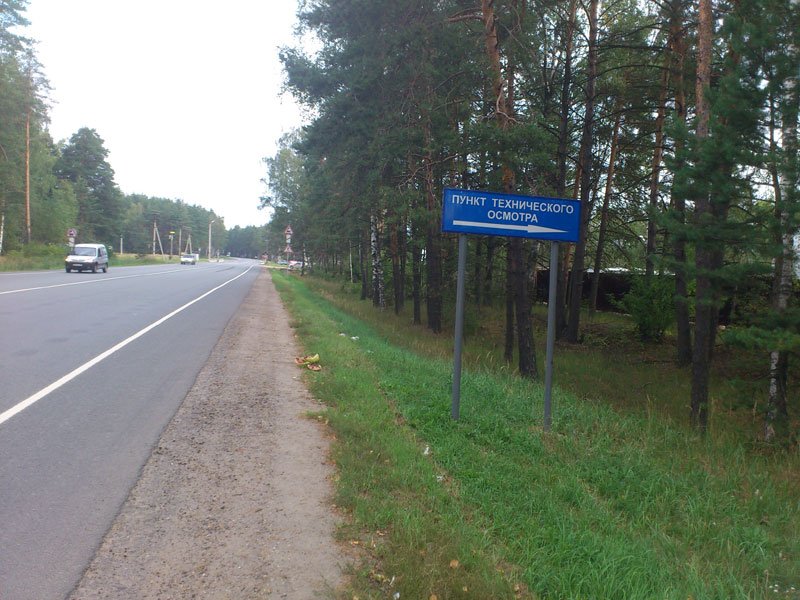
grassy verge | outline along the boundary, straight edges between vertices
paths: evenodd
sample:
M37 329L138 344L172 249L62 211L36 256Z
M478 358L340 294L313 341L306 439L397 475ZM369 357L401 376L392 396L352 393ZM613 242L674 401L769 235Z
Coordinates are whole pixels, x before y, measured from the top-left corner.
M556 389L554 428L548 435L540 431L541 388L500 369L466 368L462 383L462 417L457 423L449 420L451 361L436 350L420 352L417 338L402 340L399 326L373 327L330 304L298 278L275 272L273 278L293 316L293 324L307 350L322 355L323 371L308 376L314 394L330 406L325 415L336 434L337 502L353 516L342 537L367 549L367 559L354 573L352 596L380 599L399 592L401 598L720 598L800 598L800 519L795 460L785 456L761 456L731 442L702 440L656 415L615 410L603 402L588 402Z
M562 388L587 401L600 401L626 413L656 415L680 426L689 421L690 367L675 366L675 339L671 337L659 344L641 343L628 316L612 313L599 313L582 318L582 344L558 344L555 356L555 382ZM743 351L720 344L716 348L710 388L710 438L713 442L746 439L755 446L760 446L768 387L764 379L768 357L760 353ZM411 327L410 311L406 309L396 316L390 311L378 312L369 303L359 301L359 287L328 279L310 277L305 280L309 287L343 310L369 323L394 343L428 356L452 359L452 325L445 324L446 335L435 336L423 327ZM468 303L466 310L464 361L467 368L501 372L515 372L516 356L510 365L504 361L503 334L506 319L502 310L485 307L478 309ZM542 377L546 320L546 305L534 306L535 336ZM790 374L789 389L800 388L800 369ZM796 417L790 428L800 436L800 420ZM453 317L454 309L445 309L445 318Z
M13 252L0 257L0 271L28 271L64 269L64 263L65 253L60 248L57 252L38 255L30 255L20 252ZM115 253L110 256L109 267L161 264L169 261L165 258L155 255L122 254ZM179 264L179 256L175 256L172 261L175 264Z
M133 266L146 265L163 264L170 261L163 257L158 255L152 255L124 254L115 253L110 258L110 267L123 266ZM180 255L175 255L171 262L180 266Z

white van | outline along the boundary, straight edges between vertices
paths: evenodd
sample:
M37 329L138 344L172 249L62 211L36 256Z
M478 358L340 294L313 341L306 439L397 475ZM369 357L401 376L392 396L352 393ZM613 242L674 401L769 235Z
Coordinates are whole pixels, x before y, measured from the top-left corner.
M106 247L101 244L76 244L65 259L65 267L67 274L73 270L83 271L85 269L94 272L101 268L104 273L108 271L108 255Z

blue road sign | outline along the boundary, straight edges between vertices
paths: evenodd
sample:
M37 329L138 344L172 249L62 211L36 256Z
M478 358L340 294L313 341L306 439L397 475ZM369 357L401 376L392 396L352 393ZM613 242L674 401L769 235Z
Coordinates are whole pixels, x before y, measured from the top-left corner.
M580 226L580 202L576 200L544 197L515 195L481 191L444 188L442 231L454 233L517 237L568 242L578 242Z

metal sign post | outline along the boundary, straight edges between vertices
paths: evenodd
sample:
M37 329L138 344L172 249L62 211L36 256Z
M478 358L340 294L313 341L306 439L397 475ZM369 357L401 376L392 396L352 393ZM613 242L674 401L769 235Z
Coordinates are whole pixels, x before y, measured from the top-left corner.
M465 282L466 255L467 253L467 239L465 234L459 235L458 267L455 332L454 355L454 368L452 390L451 416L453 420L459 420L460 402L460 392L462 357L464 310Z
M461 369L463 342L464 297L467 245L466 234L519 237L551 241L547 342L545 369L544 412L543 428L546 432L551 427L551 397L556 311L556 294L559 241L575 242L579 241L580 204L577 200L506 194L469 190L446 188L444 192L443 205L442 232L459 233L458 272L451 413L452 420L459 420L460 406Z
M553 362L555 339L556 317L556 296L559 250L559 243L554 241L551 244L548 302L547 334L546 345L545 374L544 405L543 427L544 431L549 431L551 427L551 399L553 372Z

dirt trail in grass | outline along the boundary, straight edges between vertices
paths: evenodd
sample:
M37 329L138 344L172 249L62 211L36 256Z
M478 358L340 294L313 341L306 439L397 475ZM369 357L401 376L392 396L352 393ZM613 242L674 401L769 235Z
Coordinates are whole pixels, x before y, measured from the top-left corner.
M247 298L228 326L178 412L164 432L121 511L71 599L230 599L273 598L302 600L329 596L342 579L345 554L333 541L335 518L331 500L333 471L327 459L328 442L324 428L303 415L320 407L305 390L293 358L298 353L287 318L268 273L260 274Z

